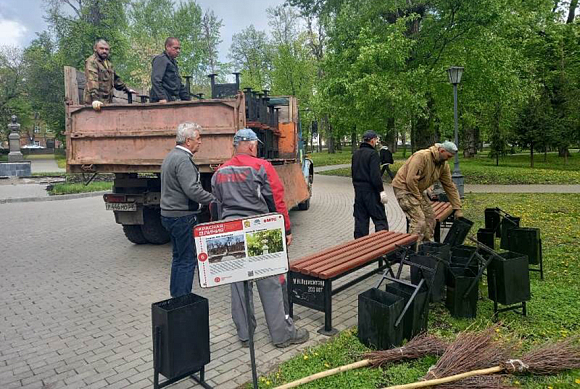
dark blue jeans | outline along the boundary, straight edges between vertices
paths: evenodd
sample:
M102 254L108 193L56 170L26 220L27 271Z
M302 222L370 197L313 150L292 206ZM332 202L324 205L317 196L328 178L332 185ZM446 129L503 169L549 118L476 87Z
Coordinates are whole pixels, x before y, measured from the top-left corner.
M198 223L195 214L181 217L161 217L162 224L169 233L170 233L173 251L173 258L171 270L170 287L170 293L173 298L182 296L191 293L196 263L196 250L193 235L193 227Z

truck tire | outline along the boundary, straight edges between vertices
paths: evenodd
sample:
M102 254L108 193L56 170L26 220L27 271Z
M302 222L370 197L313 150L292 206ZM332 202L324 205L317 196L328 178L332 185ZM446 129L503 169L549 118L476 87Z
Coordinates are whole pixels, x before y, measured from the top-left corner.
M140 226L143 235L148 242L152 244L159 245L165 244L170 241L170 237L169 232L162 226L161 221L160 210L152 208L146 207L143 210L143 220L144 224Z
M303 202L298 204L298 209L301 211L305 211L309 209L310 205L310 198Z
M135 244L143 244L148 243L147 239L144 236L141 230L141 226L139 225L123 225L123 231L127 239L131 242Z

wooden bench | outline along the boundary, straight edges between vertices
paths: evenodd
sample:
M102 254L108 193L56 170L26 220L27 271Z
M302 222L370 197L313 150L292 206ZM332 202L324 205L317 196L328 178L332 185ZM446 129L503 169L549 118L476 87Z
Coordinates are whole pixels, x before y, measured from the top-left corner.
M301 258L291 263L288 275L288 291L289 313L293 317L293 304L297 304L320 311L325 313L325 325L318 332L327 335L331 335L337 332L332 327L332 296L385 269L388 261L395 257L398 252L415 245L417 239L417 235L387 231L381 231L376 233L332 247L321 252ZM351 273L361 269L373 263L378 263L378 267L374 268L336 288L331 287L333 282Z

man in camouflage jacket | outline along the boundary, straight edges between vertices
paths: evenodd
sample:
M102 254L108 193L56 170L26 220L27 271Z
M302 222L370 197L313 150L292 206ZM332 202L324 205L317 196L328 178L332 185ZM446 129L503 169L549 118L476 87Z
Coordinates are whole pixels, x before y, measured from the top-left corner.
M86 85L84 91L84 98L85 104L92 105L94 109L98 111L104 103L112 103L113 99L113 88L119 90L129 93L135 93L135 91L126 86L115 72L112 64L109 59L110 48L107 42L103 40L98 40L94 46L94 54L89 57L85 62L85 71Z
M452 206L455 211L454 216L458 218L463 216L460 197L456 187L453 182L450 169L446 161L453 157L458 150L454 143L447 141L443 143L437 143L429 148L415 152L398 171L392 183L395 195L401 208L406 215L410 224L409 232L419 236L419 242L432 240L435 224L435 217L430 200L426 192L436 181L440 182L447 195Z

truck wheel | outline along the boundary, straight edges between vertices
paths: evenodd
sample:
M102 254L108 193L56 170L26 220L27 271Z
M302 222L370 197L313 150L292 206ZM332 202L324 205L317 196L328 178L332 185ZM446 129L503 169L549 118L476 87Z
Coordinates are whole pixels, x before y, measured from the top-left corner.
M127 239L131 242L135 244L143 244L148 243L147 238L146 240L141 230L141 226L139 225L123 225L123 231Z
M301 203L298 204L298 209L301 211L305 211L309 209L310 205L310 198L305 201Z
M161 245L166 243L170 241L170 236L167 230L162 226L161 221L160 210L151 208L145 207L143 211L143 219L144 223L141 227L142 234L147 241L152 244Z

